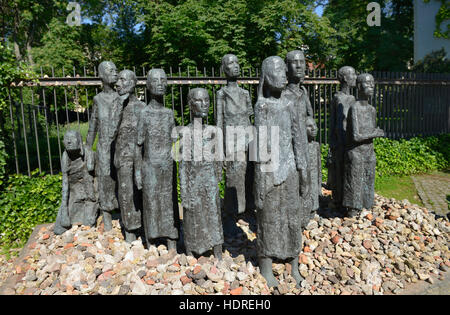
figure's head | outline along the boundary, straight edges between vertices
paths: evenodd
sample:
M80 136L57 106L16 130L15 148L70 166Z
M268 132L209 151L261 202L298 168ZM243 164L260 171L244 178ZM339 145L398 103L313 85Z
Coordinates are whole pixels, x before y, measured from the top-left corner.
M343 66L345 67L341 67L338 71L338 79L341 83L342 84L347 84L347 86L351 87L355 87L356 85L356 79L357 77L356 72L354 68L350 66Z
M227 78L231 78L234 79L238 78L238 77L240 73L240 67L237 56L236 56L232 54L226 54L222 59L222 68Z
M132 94L136 85L137 81L137 78L134 72L130 70L124 70L119 73L118 78L116 85L116 89L119 95L123 95L127 93Z
M300 80L300 82L304 80L305 77L306 63L305 57L303 52L299 50L295 50L287 53L285 61L286 62L288 78Z
M210 102L209 94L207 90L203 88L194 88L189 91L187 99L190 109L193 114L194 117L206 118L208 115L209 110Z
M80 132L73 130L69 130L65 133L63 141L65 148L66 151L73 154L74 153L79 153L80 155L84 155L83 145L81 136Z
M116 67L114 63L110 61L104 61L102 62L101 62L98 68L98 70L99 76L103 83L106 84L111 85L117 82L118 77L117 75L117 71Z
M367 98L373 96L374 93L375 83L374 79L372 75L367 73L363 73L365 74L361 74L357 77L356 84L358 91L358 96L363 97Z
M318 130L315 120L311 117L307 117L306 124L306 128L307 132L308 140L311 141L315 139L317 135L317 128Z
M258 97L263 95L263 90L267 88L271 91L280 92L285 89L287 84L286 71L286 65L282 59L278 56L272 56L265 59L262 64L261 72L261 76L258 93Z
M167 82L167 76L164 70L162 69L153 69L149 71L147 78L147 88L149 91L151 95L160 96L161 96L165 95L168 83Z

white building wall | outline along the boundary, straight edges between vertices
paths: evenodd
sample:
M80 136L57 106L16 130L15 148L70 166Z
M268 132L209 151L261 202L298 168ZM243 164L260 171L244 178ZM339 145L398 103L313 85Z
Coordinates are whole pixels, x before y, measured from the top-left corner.
M432 0L428 3L426 3L422 0L414 0L414 61L416 62L424 58L424 56L434 51L444 48L447 53L447 57L450 57L450 39L437 38L433 35L435 30L436 24L435 18L441 5L441 0ZM446 30L449 23L450 25L450 20L442 22L441 27L442 30Z

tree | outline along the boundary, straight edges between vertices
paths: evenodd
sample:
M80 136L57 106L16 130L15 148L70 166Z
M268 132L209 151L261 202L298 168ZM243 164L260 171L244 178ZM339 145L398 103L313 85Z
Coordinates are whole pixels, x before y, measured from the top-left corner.
M7 39L13 43L15 57L18 61L27 60L30 65L34 65L32 52L32 47L39 44L39 40L48 28L48 23L54 16L62 16L67 4L63 1L53 0L43 0L38 2L29 0L1 0L2 25L0 25L4 43Z
M83 50L81 38L81 31L79 27L70 26L56 18L53 18L49 24L49 29L43 36L41 40L43 45L32 50L37 66L47 68L54 67L56 70L55 76L62 76L62 72L63 66L70 73L73 66L79 67L78 66L86 64L87 59Z
M413 3L409 0L383 0L377 1L381 7L381 26L368 26L366 19L370 12L366 10L367 2L348 0L329 0L324 11L324 16L330 20L332 25L337 31L336 40L338 44L336 57L338 66L351 65L358 69L386 71L406 71L408 63L413 57L413 11Z
M434 51L427 55L421 60L418 61L413 67L413 71L425 73L450 73L450 59L446 57L446 52L444 48L437 51Z
M147 64L167 66L180 64L184 66L190 65L203 66L215 66L219 64L222 56L227 53L233 53L237 55L244 66L251 65L259 65L266 56L282 54L303 44L308 44L311 49L311 55L320 59L325 59L327 55L327 50L330 45L328 40L329 36L333 31L326 19L322 19L313 13L313 8L314 1L277 0L273 1L263 0L220 0L216 1L202 0L167 1L152 2L138 0L138 9L142 15L142 20L145 24L143 35L145 44L144 49L147 56Z

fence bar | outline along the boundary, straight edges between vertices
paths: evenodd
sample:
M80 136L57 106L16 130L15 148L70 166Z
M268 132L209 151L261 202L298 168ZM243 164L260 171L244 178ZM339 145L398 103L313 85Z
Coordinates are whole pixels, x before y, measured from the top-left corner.
M35 137L37 153L38 161L39 172L42 173L41 161L40 156L40 152L39 145L37 128L35 111L34 100L34 89L32 89L31 92L32 101L33 115L34 125Z
M48 117L47 113L48 109L46 105L45 90L45 88L42 89L43 98L44 110L46 126L46 130L47 144L49 161L50 171L51 175L53 175L53 170L51 154L51 149L49 140L48 123Z
M184 126L184 111L183 98L183 94L182 87L181 84L179 88L180 92L180 102L181 108L182 126ZM178 67L179 76L181 76L181 69L182 68Z
M56 120L57 134L58 140L58 144L59 156L61 162L61 145L60 140L59 123L58 116L57 101L56 92L56 88L53 88L54 100L55 116Z
M66 121L68 124L69 120L69 117L67 103L67 94L66 87L64 87L65 104L66 117Z
M174 87L172 84L171 89L171 95L172 105L172 109L175 116L175 107L174 103L175 105L174 96ZM173 71L171 66L170 69L170 77L173 77Z
M89 102L94 90L98 94L101 82L98 77L86 77L93 74L84 67L78 74L85 77L77 77L77 71L74 67L73 77L55 77L55 68L51 69L51 78L43 78L39 84L24 82L23 86L29 86L32 94L28 97L28 90L23 91L22 85L12 84L9 88L21 88L19 100L19 91L9 90L11 123L13 127L12 138L15 146L14 150L17 173L25 173L25 151L28 159L27 169L29 173L37 166L43 171L48 167L46 155L48 155L51 172L59 167L53 168L52 161L57 162L56 150L52 158L52 150L56 149L54 141L57 133L58 141L59 158L62 158L62 147L63 127L76 117L80 132L82 123L87 118L80 113L82 109L80 102L86 107L88 123L90 121ZM395 139L416 136L420 134L426 136L449 132L450 124L450 111L448 104L450 100L450 83L445 75L424 75L412 73L372 72L376 79L375 94L370 101L377 110L377 124L385 131L387 136ZM177 124L184 125L192 114L185 107L185 93L195 85L206 86L212 95L211 99L212 103L211 109L217 117L216 90L226 83L226 78L221 77L214 68L187 68L183 73L179 66L177 73L173 71L177 68L168 67L171 96L166 95L167 106L177 113ZM316 68L309 70L309 75L302 84L306 87L314 112L314 117L317 123L319 135L317 141L324 144L329 144L329 114L331 102L334 94L339 89L339 83L336 78L336 71ZM254 105L256 86L259 82L259 69L254 70L250 67L243 67L238 83L249 92ZM48 152L45 154L46 146L42 146L43 154L41 157L40 147L43 143L39 133L45 134L43 128L38 130L42 101L36 101L34 93L40 94L44 103ZM138 78L137 93L148 102L148 92L145 87L146 68L142 66L143 76ZM51 103L47 105L45 88L52 86L55 117L47 115L53 112ZM37 159L29 154L34 154L34 141L36 141ZM16 139L24 138L25 150L22 149L22 142ZM74 114L71 109L72 103L76 106ZM63 76L73 71L64 70ZM56 129L53 134L53 126L56 122ZM352 93L356 95L356 89L351 89ZM85 105L81 99L86 96ZM60 102L66 103L58 108ZM61 120L65 115L66 123ZM97 75L97 68L92 71ZM41 74L46 71L42 67ZM37 90L34 85L40 86ZM186 111L190 114L185 117Z
M24 113L23 94L23 88L21 87L20 89L21 111L23 127L23 132L25 145L26 157L28 173L28 176L31 176L30 164L29 160L29 156L28 145L26 128L25 121Z
M75 87L75 105L79 108L75 108L76 114L77 115L78 127L80 133L81 135L81 129L79 115L80 103L79 105L78 92L77 87Z

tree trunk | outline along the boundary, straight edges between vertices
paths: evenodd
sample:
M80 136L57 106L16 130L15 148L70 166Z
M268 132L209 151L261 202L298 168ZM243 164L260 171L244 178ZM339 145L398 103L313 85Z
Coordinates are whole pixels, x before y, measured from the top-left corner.
M17 61L21 61L22 60L22 56L20 52L20 48L18 44L16 39L16 35L14 33L13 37L14 45L14 50L15 56L17 60Z

